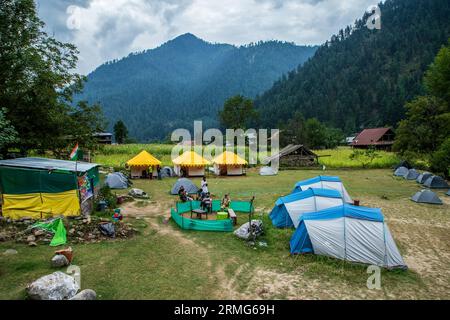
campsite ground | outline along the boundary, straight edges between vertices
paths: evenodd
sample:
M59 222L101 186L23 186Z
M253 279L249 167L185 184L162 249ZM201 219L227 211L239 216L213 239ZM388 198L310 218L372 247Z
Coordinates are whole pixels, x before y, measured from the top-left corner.
M365 267L314 255L289 257L289 241L292 231L273 229L267 216L277 198L289 192L296 181L324 173L312 170L282 171L277 177L262 177L251 171L246 177L209 178L209 187L218 199L225 193L231 193L231 198L247 200L255 196L256 218L261 217L265 223L266 234L260 240L266 242L267 246L250 247L231 233L181 231L173 222L163 223L176 199L167 193L176 179L166 179L162 181L135 181L134 186L145 190L151 197L150 201L138 201L124 206L124 214L140 231L139 235L129 240L80 245L72 245L75 253L74 263L81 268L82 287L96 289L99 299L344 299L450 299L450 198L440 191L439 195L446 203L442 206L436 206L417 204L409 200L410 196L421 188L417 183L393 177L390 170L327 170L326 174L340 176L354 199L360 199L362 205L375 206L382 208L392 233L410 270L406 271L382 271L382 290L368 290L366 286L368 275ZM46 246L30 247L10 242L0 244L0 252L13 247L19 254L12 256L0 255L0 299L16 299L25 298L25 287L27 283L53 271L49 262L54 249ZM239 222L244 223L248 217L240 215Z

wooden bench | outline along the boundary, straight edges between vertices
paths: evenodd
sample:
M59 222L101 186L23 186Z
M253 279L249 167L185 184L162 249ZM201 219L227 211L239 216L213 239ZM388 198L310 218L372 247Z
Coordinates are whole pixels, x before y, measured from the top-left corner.
M237 226L237 216L233 209L229 208L228 211L229 218L233 221L233 225Z

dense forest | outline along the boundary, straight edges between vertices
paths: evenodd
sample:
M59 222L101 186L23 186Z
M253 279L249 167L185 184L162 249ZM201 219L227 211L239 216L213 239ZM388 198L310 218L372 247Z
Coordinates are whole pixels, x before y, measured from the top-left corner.
M301 112L305 118L316 118L329 126L342 129L348 134L354 133L365 127L390 125L394 126L404 117L405 103L424 91L421 81L425 71L432 62L437 53L450 36L450 0L388 0L381 4L381 30L369 30L366 26L367 14L352 26L340 31L318 49L314 57L306 63L276 82L274 86L255 101L255 105L260 114L261 126L281 126L297 112Z
M165 139L175 128L191 128L194 120L203 120L205 127L218 127L218 110L222 107L225 100L231 96L238 94L253 98L268 89L284 74L302 64L315 53L317 47L301 46L277 41L261 42L239 47L226 44L214 44L206 42L189 33L174 39L153 50L131 54L123 59L106 63L89 75L84 91L77 98L94 103L99 102L108 121L110 131L115 122L122 119L129 130L129 136L144 142Z

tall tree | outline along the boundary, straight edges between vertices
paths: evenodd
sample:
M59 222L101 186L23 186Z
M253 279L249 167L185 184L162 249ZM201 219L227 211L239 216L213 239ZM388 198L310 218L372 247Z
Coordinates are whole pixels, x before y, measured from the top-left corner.
M2 108L4 109L0 109L0 150L2 150L8 145L13 143L17 141L17 133L13 126L11 125L10 121L5 118L5 115L6 109ZM1 153L0 156L1 158Z
M223 109L219 113L220 122L222 126L228 129L241 129L246 130L250 121L251 121L258 116L254 108L253 101L242 96L242 95L238 95L228 99L225 103Z
M126 126L122 120L118 120L114 126L114 133L116 142L120 144L123 144L126 140L128 136L128 130Z
M425 76L424 81L427 95L418 97L406 105L406 112L407 118L401 121L397 130L397 135L394 149L404 154L407 152L428 155L440 148L444 140L448 138L450 131L450 103L449 99L450 95L450 40L448 45L440 50L434 62L430 67Z
M82 90L85 78L74 72L78 59L78 51L74 45L60 42L49 36L43 30L44 24L37 15L35 4L34 0L1 0L0 13L0 106L8 109L7 116L18 133L18 141L13 145L19 148L25 155L29 149L43 149L58 150L66 148L73 143L73 139L80 138L80 146L89 145L93 140L92 133L104 126L102 117L98 115L99 110L98 106L91 106L82 102L73 107L72 102L72 96ZM91 116L87 120L86 115Z

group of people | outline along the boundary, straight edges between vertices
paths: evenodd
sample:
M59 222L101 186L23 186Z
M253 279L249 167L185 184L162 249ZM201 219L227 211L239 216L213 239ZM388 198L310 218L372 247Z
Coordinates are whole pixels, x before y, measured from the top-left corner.
M204 211L212 212L212 206L213 200L208 188L208 184L205 176L201 182L201 187L199 191L198 198L201 203L201 209L206 210ZM178 193L180 198L181 202L193 201L193 198L189 196L189 195L183 186L181 186ZM229 208L231 200L227 193L221 201L221 210L225 210Z

